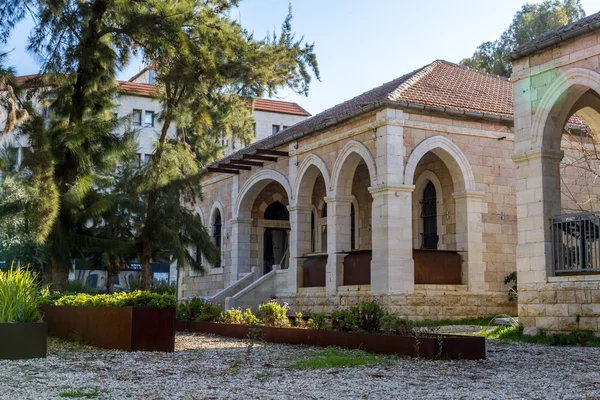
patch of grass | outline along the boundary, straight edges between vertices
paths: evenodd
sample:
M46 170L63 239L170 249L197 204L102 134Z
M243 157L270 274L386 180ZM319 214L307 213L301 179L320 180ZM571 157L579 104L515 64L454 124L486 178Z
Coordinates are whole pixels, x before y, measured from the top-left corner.
M47 344L47 349L48 354L57 354L65 352L75 352L79 353L88 352L96 352L103 350L83 344L80 340L66 341L56 338L52 337L48 337Z
M329 347L324 350L317 351L311 350L309 358L302 359L287 365L286 368L303 369L321 369L332 368L353 367L377 365L383 362L384 358L376 355L371 354L358 350L345 350L334 347Z
M273 376L273 372L271 371L267 371L256 374L255 377L256 379L260 379L269 377Z
M96 390L88 390L77 389L68 391L59 394L59 397L66 398L96 398L99 396L99 392Z
M582 331L575 331L565 334L559 334L547 335L543 333L536 336L529 336L523 335L523 329L521 326L515 327L504 327L500 326L488 331L484 330L474 335L485 337L489 339L498 339L503 342L517 341L522 342L545 345L564 346L575 346L577 345L591 347L600 347L600 338L594 336L592 332Z

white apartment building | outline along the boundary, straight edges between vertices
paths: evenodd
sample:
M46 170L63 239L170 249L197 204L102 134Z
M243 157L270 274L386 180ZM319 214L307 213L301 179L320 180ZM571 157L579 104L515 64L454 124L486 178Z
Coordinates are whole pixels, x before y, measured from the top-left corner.
M116 102L115 114L118 118L131 117L131 128L138 130L139 150L140 162L148 162L153 152L155 141L159 138L162 124L158 119L161 108L160 102L155 98L155 71L152 65L143 69L127 81L118 81L121 89ZM266 99L255 99L253 116L254 120L255 141L261 140L308 118L311 114L295 103ZM28 146L27 138L23 137L17 138L10 134L4 137L0 137L0 146L7 144L20 148ZM21 85L40 77L37 75L18 76L17 80ZM237 150L242 146L229 143L225 151L225 156ZM4 120L0 120L0 129L4 128ZM169 132L174 135L176 127L172 127Z

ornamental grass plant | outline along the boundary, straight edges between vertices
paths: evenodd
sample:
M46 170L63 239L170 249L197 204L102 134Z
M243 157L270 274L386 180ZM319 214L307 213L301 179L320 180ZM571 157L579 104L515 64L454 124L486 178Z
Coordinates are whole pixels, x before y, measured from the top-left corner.
M14 267L14 265L6 271L0 271L0 323L31 323L40 321L40 314L38 310L39 301L38 292L38 287L36 277L28 268Z

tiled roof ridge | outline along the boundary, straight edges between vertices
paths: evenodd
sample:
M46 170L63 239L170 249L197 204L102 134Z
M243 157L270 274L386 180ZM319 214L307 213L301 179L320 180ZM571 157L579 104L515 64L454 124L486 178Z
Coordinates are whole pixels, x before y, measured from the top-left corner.
M484 76L493 78L508 82L512 82L510 78L504 77L499 75L493 74L475 69L467 66L451 62L446 60L440 59L439 59L435 61L441 63L457 68L458 68L476 73Z
M305 116L311 116L312 114L305 109L296 102L292 102L275 99L253 98L255 109L263 108L258 111L267 111L279 113L291 114ZM286 106L294 109L285 110L280 107ZM275 107L271 106L270 103L274 103Z
M394 101L399 98L402 93L407 89L415 84L421 79L434 70L436 66L440 64L441 60L435 60L435 61L423 67L419 70L415 71L412 75L398 86L397 89L390 93L387 97L390 100Z

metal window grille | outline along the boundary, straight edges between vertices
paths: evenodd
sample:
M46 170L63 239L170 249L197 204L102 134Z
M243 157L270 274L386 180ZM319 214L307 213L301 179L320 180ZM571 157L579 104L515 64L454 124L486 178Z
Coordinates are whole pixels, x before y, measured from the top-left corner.
M439 238L437 232L437 197L436 190L432 182L429 182L426 187L423 194L422 208L422 212L421 216L423 220L422 249L438 249L438 242Z
M553 269L555 274L574 273L600 273L600 211L592 212L563 215L552 218L552 235Z
M219 253L219 258L213 267L218 268L222 267L221 266L221 260L220 256L221 252L222 230L222 220L220 211L217 210L214 218L213 231L213 236L215 244L218 249Z

